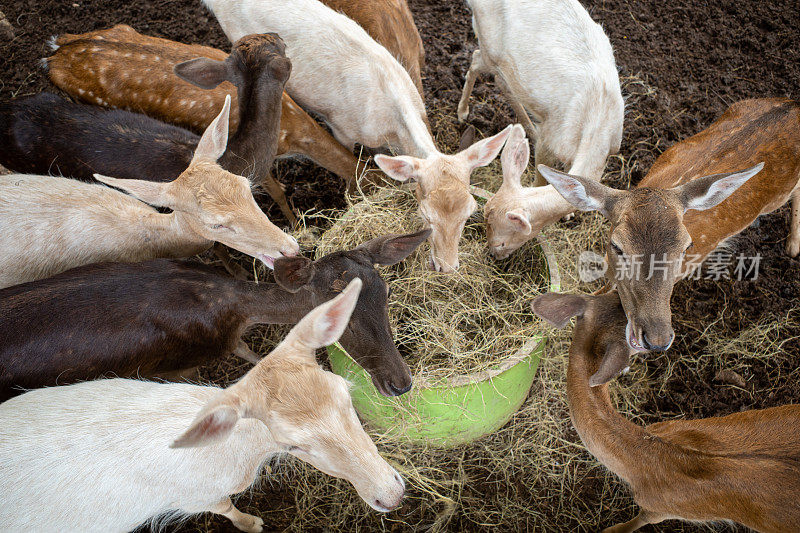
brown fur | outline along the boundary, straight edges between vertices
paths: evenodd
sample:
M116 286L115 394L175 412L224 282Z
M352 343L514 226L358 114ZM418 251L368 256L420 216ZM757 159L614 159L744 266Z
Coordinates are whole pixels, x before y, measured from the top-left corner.
M761 532L800 531L800 439L796 430L800 420L800 406L792 405L743 412L723 417L694 420L679 420L657 423L644 428L632 423L620 415L612 406L607 383L591 388L589 379L599 368L601 360L617 348L628 350L625 340L626 317L616 292L597 296L560 295L567 298L583 298L586 309L579 311L570 349L567 389L572 420L585 446L602 463L631 486L636 502L643 509L637 518L605 530L619 533L633 531L647 524L673 518L701 521L733 520Z
M765 162L764 169L716 207L705 211L688 211L682 220L694 243L692 252L704 258L722 242L746 228L759 216L781 207L797 189L800 178L800 104L788 99L772 98L741 101L730 107L721 117L705 130L673 146L660 156L638 187L671 188L684 184L698 177L743 169ZM800 246L800 223L796 216L790 229L790 245ZM792 207L797 212L800 201L795 194ZM798 251L789 249L790 255L796 256Z
M231 95L230 132L236 131L240 122L236 87L227 81L210 90L205 90L179 78L172 72L175 65L199 57L225 61L228 54L220 50L200 45L187 45L165 39L142 35L127 25L118 25L109 29L79 34L62 34L55 41L59 47L47 61L51 82L77 99L95 104L122 108L145 113L150 116L197 131L204 129L219 113L226 95ZM277 156L303 155L351 183L357 174L357 159L283 92Z

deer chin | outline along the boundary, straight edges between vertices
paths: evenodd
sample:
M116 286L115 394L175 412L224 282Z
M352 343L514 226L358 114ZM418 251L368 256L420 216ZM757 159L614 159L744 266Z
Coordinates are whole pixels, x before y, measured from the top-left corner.
M647 351L638 341L635 336L634 332L634 328L632 327L630 322L628 322L626 328L626 333L627 341L629 345L634 351L639 352Z

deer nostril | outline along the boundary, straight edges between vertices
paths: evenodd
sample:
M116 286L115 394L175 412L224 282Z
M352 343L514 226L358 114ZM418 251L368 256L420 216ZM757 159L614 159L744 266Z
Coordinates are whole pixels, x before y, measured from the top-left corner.
M396 396L399 396L406 393L411 390L413 386L413 382L409 382L408 386L402 387L396 387L393 383L389 383L388 386L389 390Z

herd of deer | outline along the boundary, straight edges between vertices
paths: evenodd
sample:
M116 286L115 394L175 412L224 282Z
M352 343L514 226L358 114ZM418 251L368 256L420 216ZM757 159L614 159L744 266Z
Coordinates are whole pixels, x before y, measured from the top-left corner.
M207 511L226 516L242 531L262 531L262 520L236 510L229 497L250 487L267 459L288 452L329 474L349 480L367 504L384 513L400 506L406 485L360 426L344 379L320 368L314 351L338 340L369 373L378 392L391 397L412 389L412 374L394 344L387 314L388 286L374 266L398 264L428 239L433 270L456 271L460 233L478 205L469 192L470 173L501 155L503 185L484 207L489 252L503 259L551 224L575 210L600 211L610 222L608 288L603 294L543 294L532 303L534 312L558 328L576 317L566 387L573 423L589 452L631 486L642 511L634 520L608 529L619 533L671 518L701 521L732 520L762 532L800 531L800 407L792 405L708 419L635 426L615 411L606 385L629 366L633 353L668 349L674 338L669 303L686 251L704 258L726 239L792 199L788 255L800 253L800 104L787 99L748 100L735 104L709 128L665 151L638 186L625 192L599 184L608 156L619 151L625 110L609 38L576 0L468 0L478 41L458 108L459 120L469 118L468 100L478 73L492 73L520 122L449 156L438 149L429 127L422 95L423 45L405 0L203 0L234 44L231 53L140 34L127 26L53 38L53 55L42 61L53 83L82 104L45 93L0 104L0 164L19 173L0 177L0 429L0 530L129 531L149 521ZM253 198L252 186L263 185L290 223L296 216L270 169L276 157L303 156L339 175L352 189L364 175L353 152L356 143L400 155L375 154L374 161L390 179L413 182L425 229L406 235L388 235L314 261L299 256L299 244L266 217ZM233 352L256 365L228 389L171 382ZM261 359L241 339L253 324L296 324L281 344ZM258 259L274 271L275 283L247 281L222 244ZM670 266L662 276L646 260L638 277L619 272L632 256L665 258ZM233 276L185 258L213 247ZM536 187L521 185L531 152L526 134L535 141ZM161 382L105 377L163 377ZM322 118L330 133L308 114ZM567 174L549 167L563 163Z

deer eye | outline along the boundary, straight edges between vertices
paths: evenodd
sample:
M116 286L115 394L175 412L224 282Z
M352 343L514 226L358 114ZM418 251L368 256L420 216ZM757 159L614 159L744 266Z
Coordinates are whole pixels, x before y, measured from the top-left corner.
M688 252L689 250L693 248L694 244L693 242L690 242L686 249L684 253Z
M222 224L214 224L210 227L214 230L223 230L234 231L228 226L226 226Z
M616 244L612 242L611 241L611 246L615 254L622 256L623 254L623 252L621 248Z

